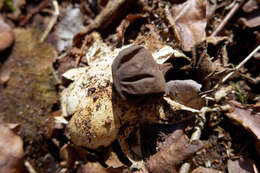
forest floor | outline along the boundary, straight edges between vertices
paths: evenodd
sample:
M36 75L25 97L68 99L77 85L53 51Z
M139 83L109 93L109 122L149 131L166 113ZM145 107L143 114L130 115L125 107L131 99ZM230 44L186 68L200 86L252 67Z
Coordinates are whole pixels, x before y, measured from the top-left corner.
M256 173L260 172L260 5L260 1L256 0L91 0L84 1L29 0L0 0L0 139L0 172L51 173L76 173L165 172L195 173L202 172L237 172ZM133 110L133 117L128 117L127 110ZM135 70L134 64L140 65L143 69ZM98 115L104 106L104 115ZM121 114L117 116L117 105Z

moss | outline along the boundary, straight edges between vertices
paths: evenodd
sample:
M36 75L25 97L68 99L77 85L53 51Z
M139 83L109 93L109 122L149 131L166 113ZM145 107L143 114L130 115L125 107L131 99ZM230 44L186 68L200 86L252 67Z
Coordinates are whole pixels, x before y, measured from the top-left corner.
M42 123L50 112L54 103L57 103L58 97L55 86L57 82L53 73L54 71L52 65L56 56L56 51L52 46L46 43L39 43L37 38L41 36L40 31L34 30L15 29L16 40L14 46L10 55L4 64L2 65L0 73L8 71L10 73L10 77L5 87L3 87L3 91L0 95L0 99L4 100L0 106L0 111L3 115L4 121L17 123L21 123L21 135L24 137L28 137L35 140L38 136L39 129Z
M238 83L231 83L231 84L234 88L235 89L235 93L234 93L236 96L239 102L246 104L248 103L248 93L240 87Z

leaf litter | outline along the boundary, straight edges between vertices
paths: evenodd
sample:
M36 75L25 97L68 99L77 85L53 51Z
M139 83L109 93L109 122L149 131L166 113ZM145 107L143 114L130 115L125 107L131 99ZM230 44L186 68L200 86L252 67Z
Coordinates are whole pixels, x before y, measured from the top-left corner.
M98 0L100 1L42 1L38 4L30 1L17 1L13 3L15 9L10 8L10 4L0 3L5 28L15 35L7 42L0 36L0 42L9 43L0 52L1 58L0 75L1 93L0 120L1 124L13 128L23 141L24 156L20 157L19 163L28 173L43 172L109 172L178 172L182 173L193 172L236 172L241 171L256 172L259 167L260 143L258 131L259 99L259 62L257 58L259 45L258 20L259 2L255 0L241 1L232 0L226 1L203 0L159 1ZM22 171L19 166L14 166L18 173ZM8 172L12 168L0 167ZM24 25L28 29L17 29Z

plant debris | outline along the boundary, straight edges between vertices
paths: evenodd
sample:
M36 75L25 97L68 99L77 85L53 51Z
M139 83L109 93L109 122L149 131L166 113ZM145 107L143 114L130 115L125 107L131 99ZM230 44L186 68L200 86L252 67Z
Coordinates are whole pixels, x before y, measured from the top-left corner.
M127 0L50 1L46 0L29 1L21 0L1 0L0 5L0 122L0 135L6 135L0 142L0 172L57 173L84 173L88 172L119 173L148 173L156 172L174 173L219 172L223 173L238 172L251 172L258 173L260 169L260 129L259 114L260 108L259 77L260 24L259 20L260 0L139 0L135 1Z
M15 133L4 124L0 124L0 139L1 137L0 144L0 150L1 156L0 165L0 172L13 173L22 173L23 171L23 155L24 157L23 142L20 136L15 135Z
M15 37L13 30L8 24L4 22L3 18L0 15L0 52L6 49L12 45L14 41Z

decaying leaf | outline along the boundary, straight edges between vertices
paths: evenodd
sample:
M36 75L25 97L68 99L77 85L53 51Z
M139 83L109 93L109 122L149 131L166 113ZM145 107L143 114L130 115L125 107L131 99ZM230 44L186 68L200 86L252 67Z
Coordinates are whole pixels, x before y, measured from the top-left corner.
M217 70L216 64L212 62L211 58L210 57L207 52L207 45L206 41L205 41L198 44L194 47L192 51L193 57L193 65L195 80L202 84L203 88L207 90L208 89L209 89L212 77L214 80L215 75L214 74Z
M231 173L258 173L258 172L254 164L250 159L246 158L241 158L238 160L228 160L227 166L228 168L228 172Z
M242 10L247 13L248 13L258 9L259 7L259 1L257 0L249 0L243 5Z
M216 9L217 9L217 1L215 0L207 0L206 13L207 20L209 21L214 14Z
M61 160L64 160L61 162L63 167L72 168L74 167L75 163L75 161L79 158L78 154L73 147L67 144L65 144L65 145L61 147L59 157L60 155Z
M3 18L0 15L0 52L6 49L12 45L14 41L15 37L14 33L12 29L8 24L4 22Z
M22 173L23 169L23 157L24 153L23 148L23 142L21 138L13 133L8 127L2 124L0 124L0 168L0 172L7 173Z
M232 86L228 86L226 87L222 87L217 91L215 92L214 97L217 102L218 102L223 98L225 98L228 94L229 93L230 93L233 88Z
M151 53L142 46L132 46L125 49L120 52L113 62L112 67L113 83L119 95L124 99L140 99L140 97L161 96L164 94L166 87L165 80L163 75L159 68L158 64L156 64L153 58Z
M170 97L173 100L179 103L192 108L197 109L201 109L205 104L205 100L200 97L199 92L200 94L201 85L196 82L192 80L173 80L175 81L171 81L167 82L167 84L166 95Z
M182 4L173 6L172 9L172 13L174 21L174 25L175 29L174 28L176 39L182 44L183 50L187 51L191 51L192 47L206 39L206 35L205 30L207 22L206 17L206 0L188 0Z
M244 17L241 17L239 20L239 22L243 24L245 26L249 28L252 28L260 26L260 10L249 14Z
M200 167L199 167L195 169L191 172L194 173L220 173L220 171L210 168Z
M260 128L259 123L260 125L260 116L259 112L256 112L251 109L244 107L238 103L235 103L235 107L233 111L234 112L227 113L226 115L230 118L234 120L240 125L244 127L246 129L254 136L256 140L260 140Z
M64 128L65 130L65 124L66 126L67 122L61 115L61 111L59 110L50 114L48 118L45 121L42 128L46 137L50 139L51 138L57 136L58 136L63 133Z
M260 26L260 4L258 0L249 0L243 5L242 9L245 13L238 21L243 25L249 28L253 28L259 26Z
M122 40L124 39L124 35L126 30L129 25L133 23L139 18L144 18L145 16L141 14L128 14L124 20L122 20L122 21L119 26L118 26L116 30L117 32L118 37L121 41Z
M189 62L189 58L183 53L178 50L172 48L171 46L166 45L164 46L160 49L152 54L152 55L154 58L156 62L156 63L161 64L168 62L171 58L183 58L188 60Z
M118 18L121 18L126 14L127 10L127 9L121 7L125 6L129 6L128 7L135 5L136 5L137 1L123 0L116 0L118 1L111 0L113 1L108 1L108 2L103 10L96 16L95 20L94 20L80 32L74 36L73 41L74 45L80 45L82 38L83 40L85 35L90 33L95 30L103 32L108 32L108 29L107 29L110 25L114 25ZM123 14L121 15L118 14Z
M81 13L79 8L73 8L72 6L68 6L66 10L65 16L63 17L59 23L58 23L56 32L57 40L57 48L59 52L60 52L66 49L66 48L70 48L72 45L72 40L75 34L82 30L84 28L83 25L83 16Z
M164 173L173 172L173 173L177 172L176 170L177 166L183 162L183 161L191 156L196 152L203 148L203 143L200 141L194 141L190 142L188 138L182 133L182 134L177 129L177 131L169 136L170 140L165 144L163 145L164 147L160 149L157 153L150 157L148 161L147 160L148 167L150 172L155 173Z
M112 150L109 154L108 158L105 160L105 162L109 167L114 168L119 168L124 166L124 165L119 159L118 155L113 151Z
M227 113L226 114L226 115L237 123L242 126L252 134L255 139L255 146L256 150L260 156L260 125L259 127L260 121L260 113L249 108L247 108L236 102L231 102L235 105L234 108L233 112Z
M108 173L106 170L100 163L96 162L92 163L93 162L89 162L87 163L83 166L81 166L77 172L78 173L98 173L96 172L101 173Z

